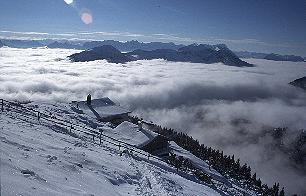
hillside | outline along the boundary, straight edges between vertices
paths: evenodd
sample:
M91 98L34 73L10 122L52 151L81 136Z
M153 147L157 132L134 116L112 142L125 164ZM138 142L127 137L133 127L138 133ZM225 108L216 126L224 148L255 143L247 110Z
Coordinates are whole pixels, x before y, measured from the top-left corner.
M121 151L117 148L108 144L99 145L90 143L84 139L76 138L76 135L70 134L64 129L46 122L23 118L15 113L9 112L5 114L1 113L1 178L6 180L2 182L2 189L1 191L3 195L16 194L41 195L149 195L155 194L162 195L219 195L216 191L202 184L191 181L183 176L176 173L174 169L169 166L165 163L160 161L148 161L147 158L138 157L128 154L124 154L120 156ZM65 110L65 106L63 105L57 109Z
M141 132L131 123L124 123L115 128L108 123L100 123L90 116L73 112L71 104L49 103L30 103L22 105L5 102L4 109L0 114L1 130L1 177L6 180L2 182L2 188L1 193L5 195L11 194L50 195L160 195L257 195L254 191L242 187L242 185L223 176L212 168L208 164L172 142L169 145L170 152L191 162L194 166L202 171L202 180L190 170L174 168L170 162L146 153L131 145L150 141L149 137L153 137L157 135L146 128L146 132ZM102 140L87 134L85 130L94 130L93 126L103 131ZM48 113L40 113L38 119L34 110L38 109ZM207 175L211 178L210 183L205 179ZM119 147L115 142L122 141ZM85 126L89 128L76 128Z

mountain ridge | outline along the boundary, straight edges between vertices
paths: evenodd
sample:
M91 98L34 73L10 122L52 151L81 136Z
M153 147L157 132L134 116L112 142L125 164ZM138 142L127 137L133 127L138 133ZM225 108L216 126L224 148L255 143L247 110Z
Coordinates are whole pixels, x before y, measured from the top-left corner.
M108 60L110 62L119 63L123 63L131 61L140 60L165 59L164 60L179 62L206 63L210 64L213 63L218 63L220 62L230 66L247 67L254 66L246 62L239 59L226 45L223 44L219 45L194 44L182 47L177 50L169 49L158 49L150 51L138 49L131 52L122 53L114 47L105 45L93 48L94 49L87 50L68 56L69 59L76 62L83 61L101 60L104 59Z
M234 52L238 57L243 58L251 58L262 59L278 61L287 61L298 62L302 62L306 60L305 56L304 58L300 56L294 55L283 55L272 53L264 53L258 52L240 51L234 51Z
M131 52L135 50L141 50L150 51L160 49L168 49L177 50L183 47L188 46L183 44L176 44L172 42L149 42L147 43L134 40L124 42L112 40L94 41L79 41L43 39L44 40L28 40L6 39L1 39L2 44L5 46L17 48L30 48L47 46L49 48L75 49L82 50L86 50L105 45L110 45L116 48L122 52ZM232 52L240 58L251 58L264 59L278 61L285 61L302 62L306 60L306 58L301 56L293 55L283 55L272 53L251 52L247 51L234 51ZM216 45L222 45L221 43Z

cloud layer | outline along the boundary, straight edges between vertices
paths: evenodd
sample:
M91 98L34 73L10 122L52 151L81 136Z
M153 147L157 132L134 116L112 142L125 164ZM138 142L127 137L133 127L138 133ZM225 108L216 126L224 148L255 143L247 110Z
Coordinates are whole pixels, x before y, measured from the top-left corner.
M134 110L139 116L163 125L187 132L205 144L223 150L228 154L234 154L252 166L265 183L270 183L277 181L286 186L291 193L306 193L304 185L306 178L306 165L296 168L284 153L278 149L274 149L272 137L263 131L273 127L288 127L291 137L287 137L289 143L296 134L296 130L306 129L306 93L301 90L286 84L291 81L302 76L306 73L306 67L303 63L277 62L262 60L247 59L257 67L246 68L232 67L221 64L209 64L175 63L162 60L138 61L125 64L113 64L102 61L71 63L65 57L77 51L61 49L24 49L0 48L0 97L7 99L50 101L59 101L63 102L84 99L89 92L95 97L107 96Z

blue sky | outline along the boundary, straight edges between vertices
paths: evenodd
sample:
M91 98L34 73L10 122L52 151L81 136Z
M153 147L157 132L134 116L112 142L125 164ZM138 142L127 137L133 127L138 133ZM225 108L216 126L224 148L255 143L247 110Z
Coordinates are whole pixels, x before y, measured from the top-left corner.
M225 43L233 50L245 50L261 52L274 52L284 54L294 54L306 56L306 0L300 0L74 0L72 4L68 4L63 0L0 0L0 38L49 38L86 39L112 39L124 41L135 39L142 41L156 41L182 43L186 44L195 42L212 44L217 43ZM91 24L85 24L81 19L81 13L92 16L92 21L86 21Z

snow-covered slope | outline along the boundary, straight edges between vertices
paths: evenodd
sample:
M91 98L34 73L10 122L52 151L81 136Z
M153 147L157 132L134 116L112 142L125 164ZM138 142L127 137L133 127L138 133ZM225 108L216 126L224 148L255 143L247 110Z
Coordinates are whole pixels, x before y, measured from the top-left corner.
M227 195L227 194L232 195L257 195L255 191L250 190L246 187L242 187L243 185L233 179L227 179L227 178L223 176L213 168L206 162L197 157L188 151L177 145L175 142L171 141L169 147L172 153L174 153L178 156L181 156L188 159L193 163L195 167L199 169L203 172L207 174L211 177L215 187L220 191Z
M177 172L174 168L159 160L148 159L145 157L124 153L114 146L104 143L100 146L79 138L73 137L73 134L69 135L68 131L51 123L41 120L25 118L11 111L6 111L0 114L1 148L1 195L108 195L106 196L118 195L219 195L216 191L209 187L197 181L188 179L187 175ZM63 118L73 121L72 117L76 114L69 113L69 106L64 104L57 105L40 105L40 109L44 108L48 108L50 112L57 116L61 113ZM83 116L83 122L91 120Z
M212 178L222 182L226 184L230 185L230 184L226 178L222 176L222 175L212 168L205 162L194 155L188 151L184 149L179 146L174 142L170 142L170 148L172 151L173 152L179 156L184 156L182 157L187 158L193 162L197 167L203 171L204 171L209 174Z

